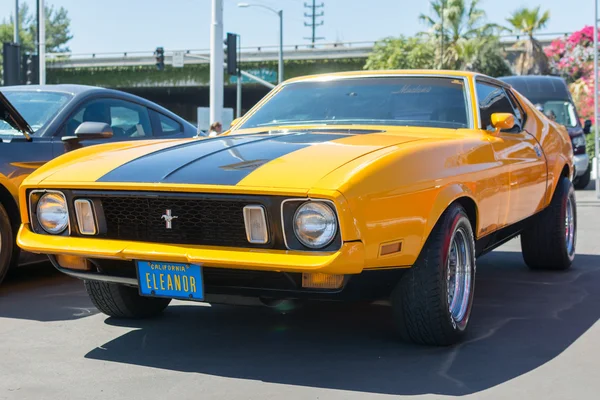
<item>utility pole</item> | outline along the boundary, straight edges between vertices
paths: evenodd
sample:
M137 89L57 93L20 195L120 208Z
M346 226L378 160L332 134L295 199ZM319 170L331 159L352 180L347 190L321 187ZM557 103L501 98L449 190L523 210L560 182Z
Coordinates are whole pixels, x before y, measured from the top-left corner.
M319 4L321 5L316 5L316 0L312 0L312 5L304 3L304 7L313 9L311 14L304 13L305 18L311 18L312 22L310 23L304 23L304 25L312 28L312 34L311 38L304 38L306 39L310 39L313 48L316 40L325 39L322 37L316 37L316 27L324 25L324 21L322 19L319 24L316 22L316 18L324 16L324 10L317 14L317 9L324 7L324 3Z
M46 69L45 54L46 50L45 45L46 40L45 35L45 11L44 0L38 0L38 28L39 58L39 85L46 85Z
M212 14L210 39L211 43L210 50L210 123L222 120L224 89L224 71L223 67L224 63L223 22L223 0L212 0Z
M19 0L15 0L15 10L14 29L14 42L15 44L19 44Z

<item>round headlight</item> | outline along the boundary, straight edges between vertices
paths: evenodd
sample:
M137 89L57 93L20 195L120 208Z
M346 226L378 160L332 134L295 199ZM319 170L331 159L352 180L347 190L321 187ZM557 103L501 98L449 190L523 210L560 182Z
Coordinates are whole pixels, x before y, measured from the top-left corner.
M293 225L295 234L297 238L304 246L315 249L322 248L326 246L332 242L337 232L337 223L335 214L329 206L323 203L315 202L307 202L300 206L295 213Z
M66 203L64 198L61 194L55 193L45 193L39 200L37 204L37 219L43 229L50 234L58 234L63 232L68 226L68 212Z

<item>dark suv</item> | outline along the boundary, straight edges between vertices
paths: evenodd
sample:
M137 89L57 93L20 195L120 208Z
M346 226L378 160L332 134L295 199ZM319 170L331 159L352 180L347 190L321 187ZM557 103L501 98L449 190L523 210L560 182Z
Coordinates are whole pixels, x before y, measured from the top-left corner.
M590 134L591 121L587 120L584 126L581 125L580 119L565 80L560 77L552 76L524 75L526 76L511 76L498 78L510 85L540 109L546 115L551 117L566 127L570 136L574 153L575 172L573 182L576 189L584 189L589 184L591 171L591 163L586 150L586 143L585 134Z

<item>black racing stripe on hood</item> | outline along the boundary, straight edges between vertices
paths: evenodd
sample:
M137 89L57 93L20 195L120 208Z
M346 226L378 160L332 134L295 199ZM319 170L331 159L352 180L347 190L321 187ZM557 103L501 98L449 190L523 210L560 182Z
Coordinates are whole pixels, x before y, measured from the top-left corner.
M273 135L266 134L252 135L238 135L207 139L168 148L142 156L114 169L98 179L98 182L124 182L235 185L259 167L277 158L311 145L336 140L350 135L346 134L315 134L307 132Z

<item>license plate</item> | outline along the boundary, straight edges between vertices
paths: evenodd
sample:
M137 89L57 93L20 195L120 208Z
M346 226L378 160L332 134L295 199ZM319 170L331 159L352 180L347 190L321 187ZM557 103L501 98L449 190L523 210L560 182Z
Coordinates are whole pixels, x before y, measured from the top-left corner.
M139 286L139 293L144 296L173 298L176 299L183 299L204 300L204 295L203 278L201 266L192 264L138 261L137 266Z

